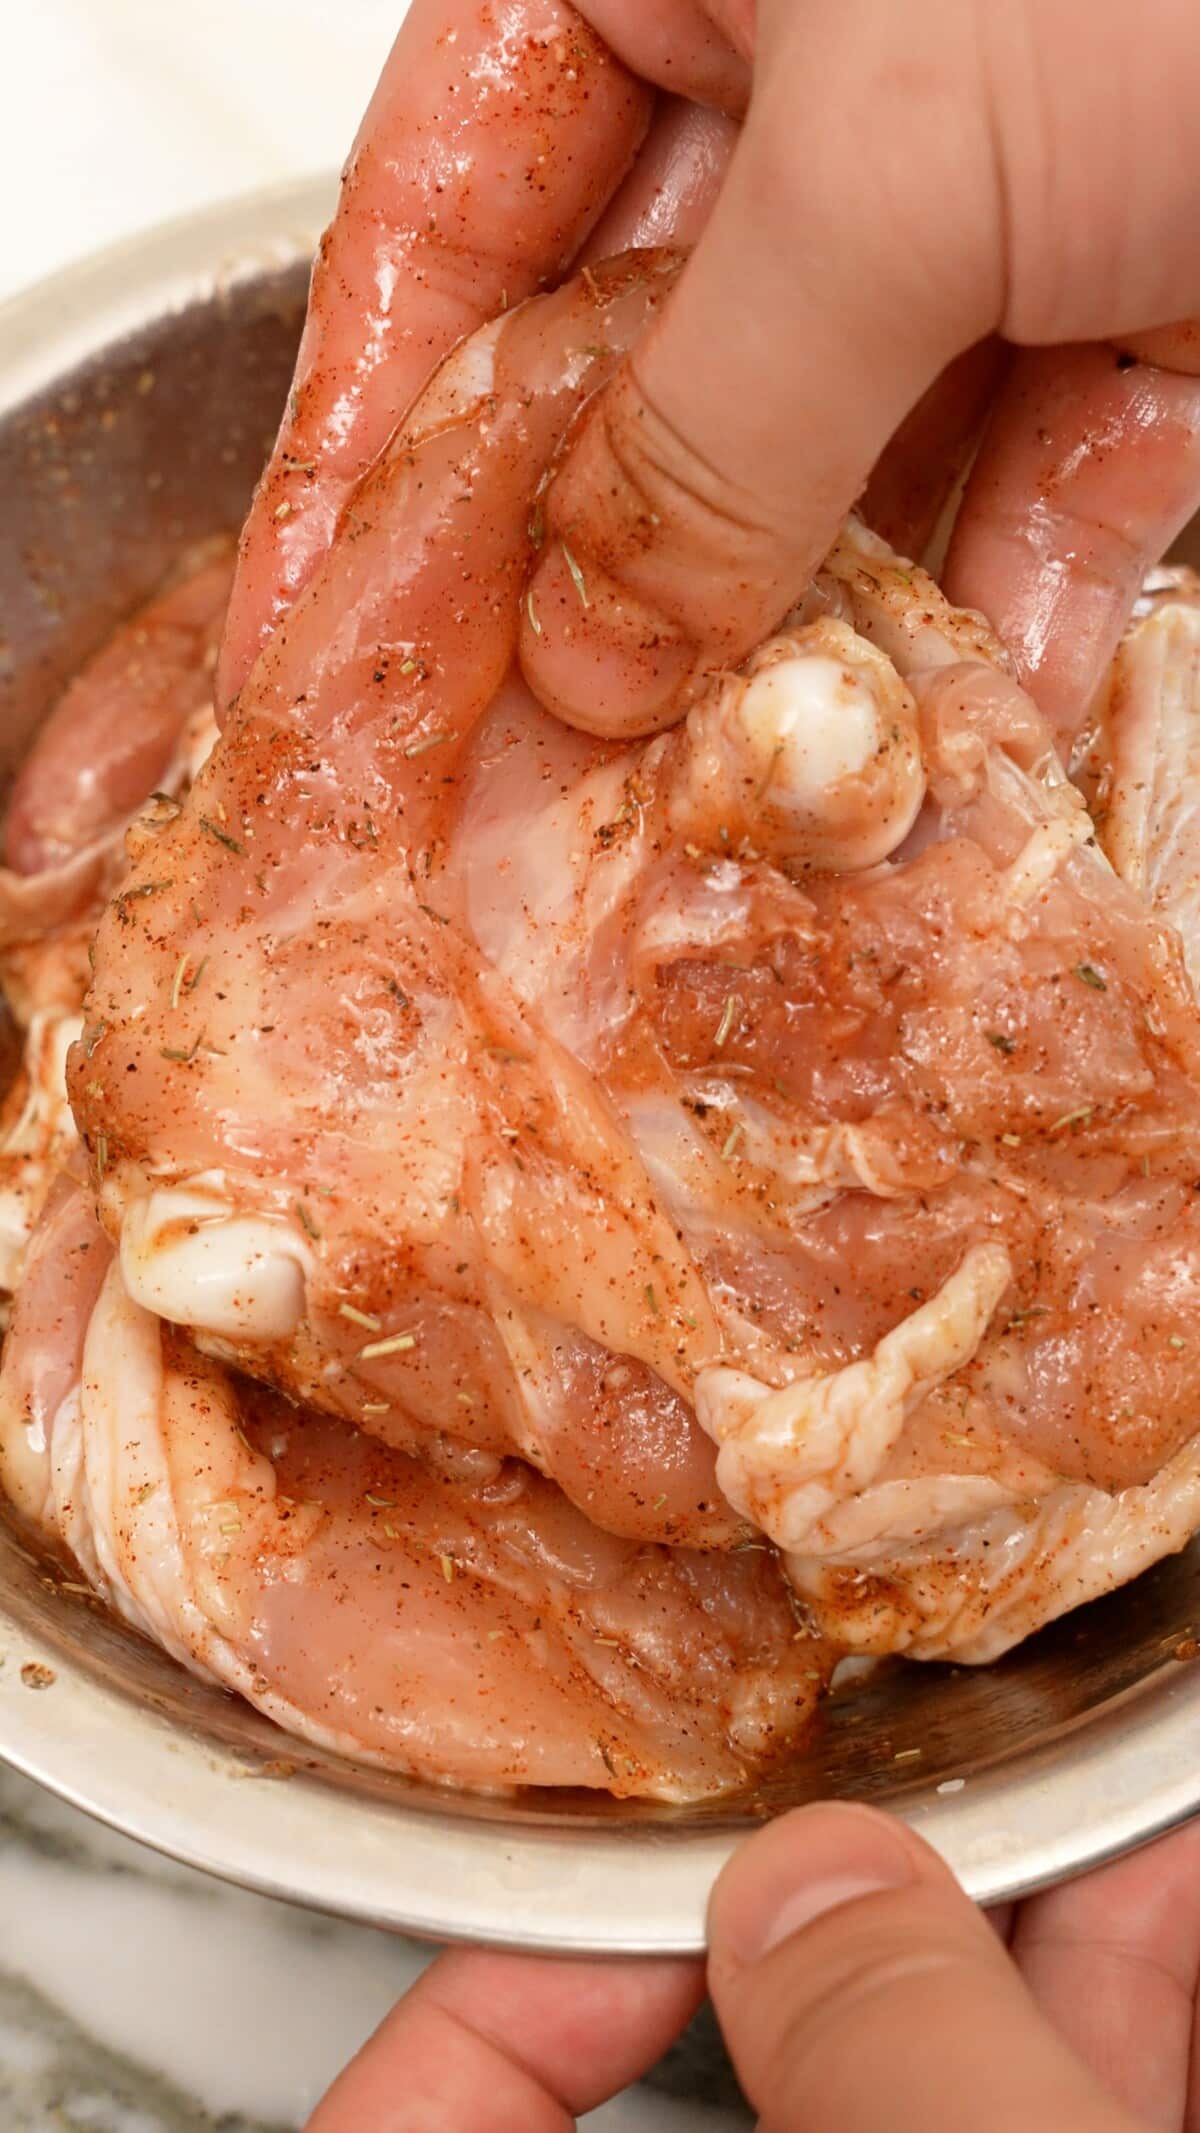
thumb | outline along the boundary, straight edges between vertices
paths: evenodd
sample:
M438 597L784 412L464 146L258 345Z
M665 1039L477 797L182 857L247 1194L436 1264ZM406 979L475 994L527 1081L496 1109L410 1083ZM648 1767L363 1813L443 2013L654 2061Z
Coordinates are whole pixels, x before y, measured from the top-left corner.
M823 1805L797 1811L756 1835L729 1864L716 1886L710 1908L710 1990L743 2086L770 2133L948 2133L1012 2133L1013 2127L1053 2127L1056 2133L1136 2133L1136 2122L1072 2055L1035 2007L995 1933L930 1848L901 1825L872 1810L848 1805Z
M761 7L754 101L709 222L658 318L614 382L587 407L542 501L540 551L521 628L520 661L534 694L569 723L609 736L651 732L675 721L705 670L739 661L798 599L896 426L947 362L986 331L999 304L994 168L963 81L976 71L961 0L933 0L917 11L866 0L857 7ZM954 216L923 217L922 199L954 200Z

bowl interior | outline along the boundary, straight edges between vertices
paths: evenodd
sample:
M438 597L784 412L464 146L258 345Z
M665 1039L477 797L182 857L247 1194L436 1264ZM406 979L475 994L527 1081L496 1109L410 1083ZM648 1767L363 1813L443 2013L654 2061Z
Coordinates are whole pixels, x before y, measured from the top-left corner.
M137 1835L255 1885L389 1924L543 1945L656 1948L699 1945L704 1893L731 1840L751 1819L814 1796L836 1794L893 1805L926 1828L980 1895L1011 1894L1162 1828L1196 1803L1185 1724L1200 1744L1189 1648L1200 1618L1200 1547L1165 1563L1129 1589L1055 1626L989 1670L891 1666L833 1701L808 1748L749 1801L691 1811L547 1792L505 1801L438 1792L292 1742L241 1702L190 1677L65 1581L23 1532L0 1520L0 1754ZM12 768L61 682L188 544L239 523L281 409L304 307L304 245L266 263L241 238L262 227L262 206L187 236L201 268L181 294L169 271L177 252L165 236L113 267L125 288L116 335L60 334L64 305L77 327L103 312L104 261L75 292L60 280L52 300L11 306L0 332L0 772ZM313 203L293 198L279 228L301 224ZM28 391L30 346L43 349L45 376ZM60 373L54 351L61 343L73 358ZM55 1677L39 1695L37 1666Z

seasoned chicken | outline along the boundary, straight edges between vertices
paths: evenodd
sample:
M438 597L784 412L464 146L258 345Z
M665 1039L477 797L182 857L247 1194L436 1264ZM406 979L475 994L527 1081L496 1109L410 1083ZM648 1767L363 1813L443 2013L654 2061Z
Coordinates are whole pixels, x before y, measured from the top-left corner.
M1176 936L1112 871L1039 716L981 621L950 609L931 581L852 526L790 624L737 674L714 674L679 728L624 750L567 730L537 705L512 666L540 524L537 494L563 430L659 300L670 263L634 255L508 314L455 351L356 496L339 539L258 661L207 769L146 849L101 926L86 1034L70 1065L101 1215L135 1304L190 1328L204 1351L466 1484L487 1485L514 1453L552 1478L596 1524L631 1539L727 1549L752 1524L779 1546L816 1619L849 1646L980 1659L1182 1541L1196 1521L1187 1481L1200 1375L1191 1342L1200 1270L1192 1152L1200 1119L1196 1012Z
M228 542L217 541L185 559L166 586L113 633L73 679L47 717L18 773L5 817L4 852L7 866L22 876L45 876L113 837L154 788L168 783L188 723L210 709L217 647L232 578L233 561Z
M537 487L561 429L659 299L669 276L655 254L528 305L462 348L436 380L350 514L345 539L271 645L193 796L144 856L100 927L87 1036L75 1054L73 1100L90 1142L101 1209L135 1299L196 1330L208 1347L305 1399L465 1474L487 1474L511 1451L528 1456L612 1532L684 1542L729 1541L742 1529L714 1488L712 1451L683 1397L689 1355L718 1349L710 1306L687 1253L619 1119L584 1061L553 1037L455 913L454 828L466 754L510 660Z
M0 1296L16 1289L31 1231L59 1172L85 1173L65 1084L66 1055L83 1030L82 1007L89 983L93 939L105 898L155 819L175 812L179 795L206 757L217 733L210 700L215 638L232 571L228 543L215 543L184 561L166 589L119 628L62 693L17 773L5 825L9 867L0 868L0 981L11 1036L21 1050L0 1105ZM149 822L135 827L135 812L149 804Z
M131 1300L84 1194L60 1187L34 1241L0 1370L0 1478L21 1509L66 1545L95 1588L128 1620L186 1664L235 1690L299 1737L418 1775L481 1788L572 1784L673 1800L738 1790L800 1736L830 1669L830 1653L798 1626L773 1554L758 1546L728 1557L619 1541L590 1525L553 1486L513 1460L477 1487L443 1478L343 1423L301 1411L235 1378Z
M476 1489L442 1478L333 1419L305 1413L231 1375L130 1300L80 1181L83 1167L62 1077L65 1051L79 1029L98 904L85 902L59 923L63 864L29 877L0 973L25 1049L0 1117L0 1287L18 1291L0 1373L0 1482L13 1505L69 1554L98 1594L188 1666L242 1693L296 1735L427 1777L482 1787L572 1783L673 1800L741 1789L803 1734L836 1655L798 1624L772 1550L755 1542L730 1557L664 1550L603 1535L525 1466L509 1460ZM125 673L123 786L105 815L104 868L113 877L155 838L205 757L214 733L208 703L184 721L165 772L138 724L155 725L163 691L153 685L154 646L131 665L103 652L83 675ZM77 681L24 774L25 787L57 792L61 816L80 820L95 808L87 735L96 695ZM123 839L120 835L138 793L128 780L132 758L163 785ZM212 664L196 642L192 680L199 687Z
M1120 1583L1187 1540L1200 1523L1193 1339L1200 1234L1195 1215L1196 1013L1177 937L1111 874L1077 794L1064 781L1040 721L981 639L973 649L931 585L862 541L831 558L831 576L862 629L893 656L919 699L930 801L900 866L840 902L846 968L868 965L872 990L893 996L896 1092L921 1097L947 1169L914 1197L881 1177L883 1207L838 1210L839 1276L853 1275L859 1310L891 1264L891 1298L907 1272L911 1306L883 1314L851 1353L782 1385L739 1371L712 1372L697 1387L700 1416L723 1444L717 1473L727 1494L776 1540L822 1627L855 1649L979 1660L994 1656L1055 1615ZM971 1245L939 1282L948 1218ZM1118 664L1117 684L1146 624L1137 623ZM1168 698L1184 680L1168 658Z
M1094 805L1100 839L1115 868L1149 907L1178 931L1193 985L1200 979L1200 809L1196 806L1200 761L1200 576L1188 568L1166 567L1152 573L1115 659L1096 724L1082 751L1085 780L1097 789Z

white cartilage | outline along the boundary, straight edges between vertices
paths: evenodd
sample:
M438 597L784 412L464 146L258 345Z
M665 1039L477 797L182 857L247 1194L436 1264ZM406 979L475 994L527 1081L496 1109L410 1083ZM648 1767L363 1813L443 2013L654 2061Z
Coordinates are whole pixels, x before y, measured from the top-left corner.
M214 1193L189 1187L159 1187L128 1205L121 1227L120 1254L123 1278L130 1297L157 1316L230 1339L283 1340L294 1331L304 1312L306 1282L314 1257L297 1230L279 1217L236 1214L230 1202Z
M810 1544L813 1529L837 1504L865 1489L881 1469L907 1421L930 1393L973 1358L1012 1273L1008 1252L997 1243L973 1246L939 1291L881 1339L872 1354L834 1372L815 1374L780 1388L766 1386L744 1373L720 1367L701 1373L696 1386L696 1415L720 1447L716 1474L727 1498L785 1552L798 1552Z
M883 861L908 835L922 802L925 785L913 700L888 660L841 622L827 619L768 641L742 675L726 676L689 716L673 816L680 834L711 844L720 831L747 836L760 850L838 871L867 867Z
M755 675L747 686L741 710L741 724L770 767L776 757L772 784L799 803L819 804L826 789L845 777L863 772L879 744L879 705L864 676L845 670L830 654L789 657Z
M997 1488L988 1510L980 1476L978 1500L942 1504L940 1544L931 1552L928 1526L910 1534L888 1522L889 1505L880 1503L877 1535L860 1534L855 1545L791 1558L787 1569L794 1584L818 1611L828 1602L838 1639L857 1652L906 1653L915 1658L981 1665L995 1659L1048 1621L1131 1580L1156 1561L1184 1546L1200 1524L1200 1458L1193 1438L1148 1482L1111 1494L1083 1483L1065 1483L1023 1502ZM881 1581L891 1598L881 1599Z

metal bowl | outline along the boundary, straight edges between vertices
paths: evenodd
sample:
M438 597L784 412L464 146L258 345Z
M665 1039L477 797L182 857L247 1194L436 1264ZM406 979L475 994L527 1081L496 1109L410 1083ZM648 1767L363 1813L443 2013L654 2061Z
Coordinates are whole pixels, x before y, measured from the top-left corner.
M481 1799L385 1776L291 1741L238 1700L196 1681L73 1589L17 1529L0 1526L0 1757L111 1825L185 1861L261 1891L410 1933L560 1950L639 1954L700 1949L707 1892L719 1867L754 1818L821 1795L866 1799L896 1810L931 1840L978 1899L1014 1897L1149 1839L1200 1806L1200 1668L1187 1664L1200 1618L1200 1549L1194 1548L985 1670L890 1666L832 1703L810 1746L750 1804L679 1810L564 1793ZM333 194L325 183L287 188L189 219L65 273L0 310L0 766L11 768L59 684L187 543L239 522L282 404L303 310L308 256Z

